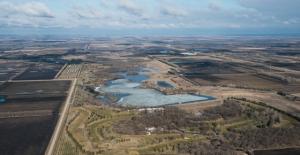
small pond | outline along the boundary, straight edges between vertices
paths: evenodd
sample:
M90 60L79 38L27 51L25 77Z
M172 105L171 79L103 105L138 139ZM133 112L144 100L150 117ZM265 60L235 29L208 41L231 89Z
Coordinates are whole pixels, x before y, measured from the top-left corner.
M165 81L157 81L157 85L160 87L165 88L173 88L175 87L171 84Z

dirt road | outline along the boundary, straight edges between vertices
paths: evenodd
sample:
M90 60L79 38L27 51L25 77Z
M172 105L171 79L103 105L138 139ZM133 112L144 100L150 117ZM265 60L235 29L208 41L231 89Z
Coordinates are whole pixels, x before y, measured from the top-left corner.
M55 128L54 132L53 133L50 141L48 145L47 149L45 153L45 155L52 155L54 150L55 146L56 143L59 138L60 132L63 128L65 124L65 122L68 112L69 107L72 101L72 96L74 92L77 79L74 79L70 88L66 101L60 114L60 116Z

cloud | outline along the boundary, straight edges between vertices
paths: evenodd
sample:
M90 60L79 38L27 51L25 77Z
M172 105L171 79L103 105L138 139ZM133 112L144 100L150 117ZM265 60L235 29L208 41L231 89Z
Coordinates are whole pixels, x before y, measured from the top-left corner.
M2 17L3 15L7 17L17 15L32 17L53 18L54 18L54 16L46 5L40 2L30 2L22 4L15 4L8 2L3 1L5 2L0 2L0 8Z
M143 14L143 10L135 3L131 0L119 0L118 7L119 5L119 8L125 11L129 14L136 16L142 16Z
M219 4L212 2L210 3L209 4L209 9L213 11L218 11L222 10L222 8Z
M21 4L22 3L14 3L6 1L2 1L1 3L0 1L0 25L11 27L50 27L57 24L54 23L55 19L56 19L54 15L50 10L44 3L38 2L29 2Z
M298 0L238 0L239 4L244 7L254 9L266 15L273 15L281 18L300 17L300 10L299 12L300 5L300 1Z
M17 10L21 13L23 13L27 15L27 16L40 17L53 18L54 16L50 11L46 5L42 3L38 2L30 2L19 6L18 8L17 6Z
M252 10L256 15L254 18L249 12L250 19L255 21L255 22L265 26L266 27L270 27L274 26L279 27L299 27L300 15L300 10L299 12L300 5L300 1L298 0L285 0L287 1L281 0L237 0L238 4L246 10Z
M77 18L82 19L95 19L103 17L103 16L100 11L94 8L90 7L84 7L74 6L71 11L71 14Z
M175 7L176 6L166 6L162 8L161 7L160 13L163 15L175 17L182 17L187 15L187 13L184 9Z
M222 0L165 0L92 0L88 1L64 0L30 0L31 2L24 0L0 0L0 25L26 27L86 27L101 28L112 27L121 29L126 28L145 28L149 29L154 28L229 28L262 27L299 27L300 23L300 12L298 9L300 4L300 0L232 0L228 1Z

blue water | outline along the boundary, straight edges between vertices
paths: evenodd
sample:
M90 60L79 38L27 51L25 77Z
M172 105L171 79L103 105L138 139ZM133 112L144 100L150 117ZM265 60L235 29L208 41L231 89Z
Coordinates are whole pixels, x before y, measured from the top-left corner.
M160 87L167 88L173 88L175 87L171 84L165 81L157 81L157 85Z
M211 100L215 98L210 96L206 96L189 94L184 94L166 95L158 91L153 89L141 88L141 83L149 78L146 74L142 73L137 75L129 75L123 74L123 78L115 80L110 81L103 87L98 87L94 90L103 92L107 94L116 94L116 97L118 97L118 104L126 106L150 107L167 105L172 104L186 103L191 102Z
M124 79L126 79L130 81L130 82L139 83L140 83L148 79L148 76L146 75L141 74L135 75L129 75L125 74L124 77Z
M4 104L6 101L5 97L0 96L0 104Z

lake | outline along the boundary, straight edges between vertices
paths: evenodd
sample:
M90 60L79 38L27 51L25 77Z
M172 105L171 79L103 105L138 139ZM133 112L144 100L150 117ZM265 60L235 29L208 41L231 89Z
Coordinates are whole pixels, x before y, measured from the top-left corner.
M117 103L121 105L127 106L150 107L154 107L173 104L178 104L194 102L199 101L205 101L214 99L213 97L209 96L189 94L184 94L166 95L159 91L154 89L141 88L142 82L149 78L144 71L138 74L134 75L128 75L125 73L121 74L122 78L114 80L109 81L103 87L98 87L94 90L104 92L105 94L109 94L114 96L118 99ZM160 85L166 87L174 86L168 83L164 83L160 82Z

